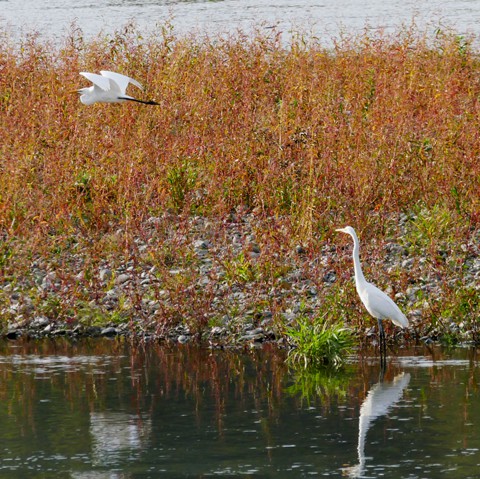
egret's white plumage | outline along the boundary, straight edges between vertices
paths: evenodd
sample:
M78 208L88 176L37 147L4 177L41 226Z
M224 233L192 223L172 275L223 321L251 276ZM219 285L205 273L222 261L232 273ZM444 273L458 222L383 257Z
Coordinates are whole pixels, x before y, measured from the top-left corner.
M93 83L92 87L79 88L80 100L84 105L90 105L97 102L110 103L120 103L126 101L133 101L146 104L158 105L159 103L152 101L148 101L140 100L126 94L126 90L130 82L143 91L143 86L136 80L127 76L114 72L102 70L100 75L88 72L81 72L79 73Z
M404 328L408 327L409 323L406 317L395 303L389 296L372 284L366 281L361 266L359 256L359 241L355 231L351 226L336 230L350 235L354 242L353 255L356 288L362 302L369 313L378 320L381 338L384 340L384 333L382 321L388 319L398 326Z

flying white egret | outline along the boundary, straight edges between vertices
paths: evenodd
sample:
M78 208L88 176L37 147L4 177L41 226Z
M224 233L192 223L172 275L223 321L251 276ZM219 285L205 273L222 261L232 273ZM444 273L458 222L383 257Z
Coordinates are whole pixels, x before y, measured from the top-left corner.
M355 231L351 226L336 230L350 235L354 240L353 257L356 288L362 302L370 315L377 319L379 328L381 353L386 354L386 347L385 334L382 322L385 319L389 319L396 325L403 328L408 327L409 323L406 317L392 299L374 285L366 281L361 266L359 256L359 241Z
M126 90L129 83L131 83L143 91L143 86L136 80L121 74L109 71L100 71L101 75L87 72L81 72L79 73L93 83L94 86L82 88L77 90L80 95L80 101L87 106L97 102L112 103L120 103L126 101L132 101L152 105L160 105L153 100L147 101L137 99L126 94Z

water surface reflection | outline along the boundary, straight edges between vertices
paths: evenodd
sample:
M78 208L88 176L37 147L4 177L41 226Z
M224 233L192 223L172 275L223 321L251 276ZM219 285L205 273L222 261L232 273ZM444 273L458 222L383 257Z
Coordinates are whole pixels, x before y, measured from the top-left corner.
M358 440L357 452L358 450L358 464L344 469L350 478L358 478L363 476L366 462L365 449L365 445L367 433L376 418L386 415L389 411L400 399L404 390L409 385L411 374L402 372L394 377L392 381L387 381L381 378L379 382L373 385L369 391L366 398L363 402L360 409Z
M394 474L398 477L432 477L449 472L447 477L476 477L480 460L480 440L476 431L480 424L478 378L478 359L475 352L437 353L434 357L425 350L410 352L391 362L382 378L379 363L367 359L350 364L342 374L323 371L308 373L291 372L285 366L283 353L270 349L242 352L214 351L191 347L167 347L163 345L132 346L118 341L88 341L76 344L65 341L0 344L0 477L17 478L36 477L111 478L238 476L255 477L302 477L327 474L331 477L377 477Z

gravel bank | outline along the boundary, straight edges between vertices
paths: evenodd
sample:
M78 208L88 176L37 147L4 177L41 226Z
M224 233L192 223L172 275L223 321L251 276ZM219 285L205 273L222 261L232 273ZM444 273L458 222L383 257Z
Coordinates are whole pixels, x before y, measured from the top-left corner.
M12 340L16 338L124 336L147 340L166 340L180 342L203 341L214 347L228 347L274 342L285 346L284 326L293 324L299 315L315 316L335 294L343 299L337 315L368 341L376 341L375 323L364 313L354 290L350 242L341 237L308 245L293 242L286 237L288 230L282 220L259 218L254 214L239 212L219 222L202 217L176 218L170 213L160 217L151 217L142 225L141 234L129 238L128 254L113 252L93 262L91 247L71 240L69 247L49 259L33 258L29 263L29 271L23 277L5 277L1 286L1 316L5 318L2 336ZM452 298L459 292L468 292L473 315L478 312L478 295L480 280L479 234L472 234L470 242L458 245L446 245L431 258L431 252L411 244L411 218L404 215L399 218L396 234L368 244L362 240L361 257L366 277L395 298L412 323L409 331L389 328L389 340L399 344L437 341L445 338L459 342L478 343L478 320L467 313L466 318L459 318ZM102 240L118 246L125 238L125 232L120 230Z

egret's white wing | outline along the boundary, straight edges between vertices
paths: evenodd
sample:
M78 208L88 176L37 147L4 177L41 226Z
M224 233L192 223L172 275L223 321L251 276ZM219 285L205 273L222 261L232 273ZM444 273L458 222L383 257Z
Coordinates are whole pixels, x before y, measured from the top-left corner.
M143 90L143 86L136 80L124 75L115 72L107 71L100 71L101 75L112 80L117 83L122 93L125 94L128 84L131 83L137 87Z
M90 81L96 86L105 91L108 91L110 88L110 83L109 79L103 76L96 74L88 72L80 72L80 75L84 76L86 78Z
M389 319L395 324L400 327L408 327L408 320L393 300L389 296L374 285L370 283L367 283L365 289L359 294L363 303L370 314L374 317L380 319Z

